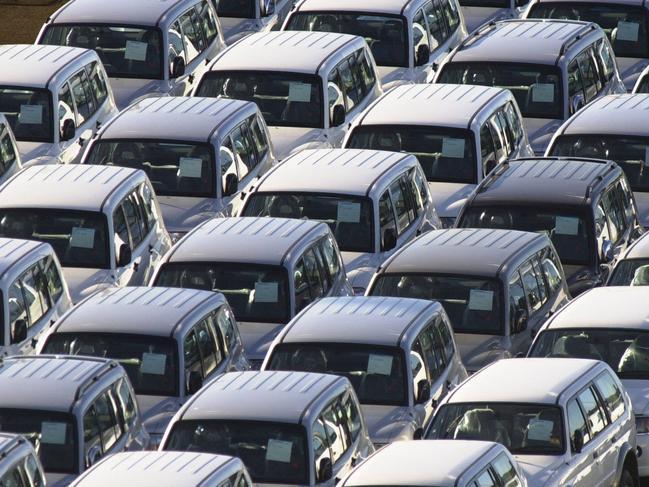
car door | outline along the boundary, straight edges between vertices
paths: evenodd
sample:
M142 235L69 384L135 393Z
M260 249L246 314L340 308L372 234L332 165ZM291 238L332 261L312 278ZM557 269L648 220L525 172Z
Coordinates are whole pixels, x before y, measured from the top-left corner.
M601 475L601 471L599 466L593 458L593 453L595 450L595 446L591 441L591 433L586 421L586 417L576 396L568 401L566 408L566 418L568 429L568 436L570 440L569 450L571 457L568 463L568 471L565 482L576 487L593 487L600 484ZM582 436L584 445L580 450L576 448L575 439L577 435L576 430Z
M531 337L535 335L549 315L550 307L548 304L548 295L542 275L540 275L538 261L535 255L520 267L520 273L528 303L530 313L527 322L527 332L525 335L527 342L524 349L528 348L531 342Z
M606 470L610 467L610 459L609 455L611 446L610 438L607 433L608 419L598 397L593 385L589 384L587 387L577 394L577 400L586 418L590 433L590 441L584 448L589 453L594 465L593 467L598 475L596 483L590 485L597 485L608 486L613 485L612 477L616 471L616 465L613 465L611 473Z
M326 433L333 463L333 479L337 483L352 467L358 459L354 447L354 442L348 429L348 423L345 417L345 410L341 402L342 397L337 397L323 409L321 416Z
M606 478L606 485L614 485L615 479L617 472L617 464L620 452L620 440L625 438L627 432L623 430L622 421L626 408L622 393L615 380L608 371L603 371L594 381L593 388L596 392L598 400L605 411L610 423L605 432L609 440L607 443L608 447L605 456L602 460L603 473Z
M110 391L107 390L98 395L98 396L84 413L83 418L84 452L85 468L89 468L106 455L120 451L124 448L125 440L125 432L122 424L119 419L115 402Z
M9 126L4 124L0 123L0 182L4 181L21 168L18 152Z
M390 184L389 190L395 213L398 233L397 248L401 247L422 233L422 229L418 224L422 219L422 215L413 198L414 197L412 184L408 179L407 174L404 174Z
M123 208L131 240L131 249L132 255L131 264L134 271L128 284L131 285L142 285L146 282L152 271L150 259L150 235L135 192L133 190L122 202L122 208Z
M514 355L525 353L529 347L531 341L529 327L529 322L530 310L528 302L519 269L515 269L510 275L508 285L509 307L509 329L511 344L511 354Z
M204 64L205 57L204 52L207 47L195 7L192 7L184 12L172 26L168 33L169 37L169 47L173 43L175 52L179 55L177 51L182 41L184 52L184 62L185 66L184 73L171 81L172 87L171 91L178 96L188 96L191 92L196 84L200 79L197 74L202 72L201 64ZM178 32L180 35L180 41L175 37Z
M249 187L259 174L260 156L267 157L267 154L259 154L255 142L251 128L248 119L235 128L231 133L231 150L235 157L238 176L237 194L248 191ZM243 202L241 198L230 198L229 203L231 213L236 214L239 210L240 206Z
M447 390L446 384L449 374L449 370L445 355L444 348L437 324L440 319L437 315L422 331L417 338L410 356L421 353L424 361L430 392L430 397L424 402L419 402L418 397L421 384L413 379L413 388L415 409L417 418L416 428L423 434L423 429L432 417L435 407L444 396Z
M145 282L148 282L158 264L171 246L171 240L164 226L160 209L149 180L139 185L135 193L141 214L146 224L147 234L146 240L149 254L149 263L147 271L145 274Z

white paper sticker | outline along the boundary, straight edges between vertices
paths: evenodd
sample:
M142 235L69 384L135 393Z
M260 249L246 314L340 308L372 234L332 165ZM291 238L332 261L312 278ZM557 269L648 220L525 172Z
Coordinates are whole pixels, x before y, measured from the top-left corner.
M48 444L64 445L66 442L67 424L58 422L48 422L44 421L41 425L41 437L40 442Z
M166 358L167 358L165 354L149 353L142 353L142 358L140 366L140 373L144 374L161 375L165 375L166 362Z
M43 120L43 105L20 105L20 111L18 121L22 124L42 124Z
M470 310L483 311L491 311L493 308L493 291L487 290L470 290L470 295L469 302L468 306Z
M579 219L576 217L566 217L556 216L555 219L555 233L562 235L578 235Z
M465 143L464 139L445 137L444 136L442 144L442 154L444 157L457 158L464 158Z
M185 157L181 157L179 161L178 177L197 178L201 178L202 172L202 159L198 158Z
M553 421L536 419L532 419L528 424L527 431L527 439L531 440L544 441L550 441L554 425Z
M255 287L254 302L259 303L278 303L278 282L256 282Z
M89 228L73 227L70 238L70 246L72 247L92 249L94 245L95 230Z
M380 355L370 354L368 360L367 373L371 374L390 375L392 367L393 357L389 355Z
M617 28L616 41L622 41L637 42L639 37L639 24L634 22L618 21Z
M278 440L274 439L269 439L267 444L266 455L266 460L285 463L289 463L291 460L291 455L293 443L289 441Z
M549 103L554 102L554 89L555 85L551 83L538 83L533 85L532 86L532 101L536 103Z
M308 83L302 83L296 82L289 84L289 92L288 101L305 102L310 102L311 94L311 85Z
M356 202L340 201L337 207L337 221L341 222L358 223L360 222L360 214L361 204Z
M146 61L146 56L148 44L144 42L132 41L128 40L126 43L124 58L129 60L140 61Z

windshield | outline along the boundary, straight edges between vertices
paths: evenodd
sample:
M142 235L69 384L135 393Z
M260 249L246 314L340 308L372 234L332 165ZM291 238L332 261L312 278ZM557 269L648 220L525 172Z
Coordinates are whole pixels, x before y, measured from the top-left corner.
M18 88L0 87L0 112L5 115L11 127L17 141L42 142L52 143L53 139L52 115L51 102L49 91Z
M340 250L354 252L373 252L374 242L372 205L370 199L350 197L345 195L287 194L255 193L250 199L240 216L280 217L286 218L319 220L328 224L337 241Z
M396 275L392 274L380 274L369 293L374 296L388 296L405 297L440 301L447 313L455 333L502 335L504 330L503 324L504 320L501 311L501 293L497 281L491 279L477 278L462 276L450 276L415 274Z
M115 165L143 170L149 178L157 195L162 196L207 197L215 197L214 159L211 147L205 144L193 144L152 141L141 142L132 140L124 141L98 140L92 147L84 163L91 164Z
M432 425L427 435L427 439L455 439L493 441L503 444L513 454L561 455L564 451L564 444L561 412L558 407L543 405L496 403L465 403L463 404L447 404L436 414Z
M608 283L607 286L627 286L631 285L638 286L642 286L649 285L649 259L625 259L619 261L615 267Z
M648 43L647 14L645 7L637 7L621 3L611 4L579 2L564 2L558 3L553 2L549 3L537 3L533 5L527 18L560 19L576 20L596 23L604 30L612 45L615 55L620 57L645 58L649 57Z
M163 448L166 451L180 451L203 452L240 457L255 483L309 484L307 467L308 455L305 439L306 434L302 426L280 423L249 421L188 420L176 422Z
M584 327L577 329L564 329L548 330L541 333L529 353L529 357L558 357L591 359L604 361L615 371L621 379L649 379L649 331L638 330L592 329L586 328L588 323L584 323ZM616 326L612 323L611 328Z
M93 356L117 360L125 369L137 395L143 395L178 396L178 369L176 347L175 341L170 338L161 338L143 335L100 333L56 333L49 336L42 353Z
M284 30L333 32L355 35L365 38L378 66L408 67L406 36L406 30L403 19L399 16L376 15L371 13L303 12L297 12L291 16L289 22Z
M204 75L195 96L212 97L221 97L252 101L257 104L264 117L267 124L271 126L284 126L322 128L324 117L322 98L322 87L319 76L311 75L303 75L291 73L259 72L255 71L236 72L211 71Z
M220 292L225 296L234 313L236 320L240 322L254 322L287 323L289 318L289 300L287 276L283 267L227 263L208 263L181 263L165 264L160 271L155 282L155 286L199 289Z
M361 404L384 405L407 405L406 375L400 349L394 348L359 345L308 343L304 344L281 344L274 348L267 370L277 370L315 372L341 375L347 377L353 385Z
M557 138L551 150L552 155L561 156L573 156L612 160L622 167L633 191L642 192L649 192L649 137L627 137L616 135L564 135ZM607 123L603 119L601 128L606 129Z
M649 75L645 75L641 80L636 90L635 89L635 93L649 93Z
M463 228L489 228L512 229L523 231L545 233L551 238L563 265L588 265L591 261L590 234L588 225L585 217L575 212L556 209L538 207L494 206L474 206L468 208L459 225Z
M478 63L452 62L444 66L437 83L446 83L476 85L493 86L508 89L512 92L519 106L524 118L534 118L563 119L563 104L560 71L555 66L531 65L512 63Z
M40 43L44 44L80 47L96 51L102 62L109 77L116 78L129 78L162 79L162 48L160 32L156 29L151 28L124 26L85 25L53 25L47 28Z
M78 449L75 430L72 416L65 413L35 410L0 409L0 431L10 433L19 433L28 438L35 446L45 471L49 473L78 473L76 461Z
M107 223L104 215L97 212L83 212L63 210L37 209L11 209L1 208L0 213L0 237L42 241L50 244L54 249L60 262L63 267L93 268L110 268L107 232Z
M444 128L407 126L383 126L361 125L354 130L347 143L347 148L369 149L411 153L417 157L429 182L444 182L477 184L477 165L475 156L473 139L470 130L456 130Z
M256 18L255 7L255 2L252 0L215 0L216 4L217 13L219 17L248 18Z

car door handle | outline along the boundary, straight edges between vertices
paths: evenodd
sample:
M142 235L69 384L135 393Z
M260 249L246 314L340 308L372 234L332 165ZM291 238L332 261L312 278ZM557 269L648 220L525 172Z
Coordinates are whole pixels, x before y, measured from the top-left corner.
M599 457L599 453L596 451L594 451L592 455L593 457L593 459L597 459Z
M615 443L617 440L616 436L613 435L610 439L611 443Z
M138 262L134 262L133 265L133 269L136 273L139 269L140 263Z
M195 76L194 74L190 74L188 77L188 81L191 85L194 81Z

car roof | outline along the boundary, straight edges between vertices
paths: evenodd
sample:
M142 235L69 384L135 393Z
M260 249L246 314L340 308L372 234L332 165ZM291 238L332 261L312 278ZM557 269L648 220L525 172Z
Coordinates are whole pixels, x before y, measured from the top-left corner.
M453 229L430 231L406 245L393 256L383 267L385 274L397 274L427 272L446 274L461 274L477 276L495 277L503 266L514 258L521 252L535 245L548 244L548 238L538 233L498 229Z
M371 125L416 125L437 126L464 129L468 129L474 117L487 107L490 101L502 98L503 102L511 98L510 91L499 88L470 85L438 84L416 84L398 86L383 95L366 110L360 121L360 126Z
M210 70L226 71L233 70L278 71L316 74L321 64L333 54L346 45L355 42L364 43L362 38L346 34L321 32L293 31L274 31L266 33L254 33L234 44L224 51L210 63Z
M222 294L209 291L180 288L152 287L125 287L121 288L109 288L93 295L75 306L57 322L55 333L111 333L137 334L168 337L172 336L177 328L194 309L208 307L212 309L227 303Z
M202 388L185 407L182 416L182 420L203 419L275 421L287 423L300 424L303 415L312 403L325 394L328 389L336 384L346 383L347 379L335 375L315 373L279 371L247 371L245 372L230 372L219 376Z
M626 252L623 257L623 259L630 259L649 258L649 232L646 232L642 235L634 242L628 247Z
M278 218L242 217L232 217L230 218L215 218L207 221L193 230L176 244L169 255L168 262L223 262L280 265L293 247L319 227L323 233L329 230L327 225L319 221Z
M486 441L454 440L423 440L419 441L397 441L389 444L377 451L355 469L345 480L342 485L351 487L358 486L385 486L404 485L418 487L436 486L441 487L454 487L457 481L465 472L493 450L502 449L498 443Z
M516 358L514 359L502 359L492 363L471 376L454 390L449 397L448 403L501 402L547 404L556 404L560 395L577 380L601 362L595 360L566 358ZM495 384L501 384L505 382L507 387L494 387Z
M269 171L258 183L256 190L262 192L291 192L347 194L357 196L366 196L378 180L391 169L403 163L404 171L407 166L414 167L419 163L413 154L361 149L316 149L314 150L302 150L289 157ZM305 178L305 173L310 176Z
M305 0L298 5L296 11L325 11L348 12L356 12L383 13L396 15L400 15L413 0L355 0L353 3L348 0Z
M14 449L17 445L22 444L28 441L21 435L12 433L0 432L0 462L9 451Z
M99 139L131 139L135 140L150 139L179 140L197 142L209 142L218 131L233 117L239 115L239 119L257 113L256 105L252 102L231 99L217 98L187 97L168 97L159 97L147 98L128 107L104 126L99 135Z
M337 297L320 299L311 305L288 325L286 331L282 335L281 343L349 343L386 346L399 346L403 336L408 329L420 316L424 315L429 318L443 310L441 304L434 301L393 297L359 297Z
M46 165L32 166L24 169L0 186L0 208L41 208L64 209L84 211L101 211L104 203L123 183L132 178L145 178L145 174L140 170L115 166L71 164L67 165Z
M0 45L0 64L3 68L0 73L0 85L37 88L47 88L50 81L56 74L70 66L74 61L87 55L96 58L93 51L75 47L42 45L28 45L17 44L13 45Z
M619 94L617 95L610 95L597 99L580 110L567 121L560 133L565 135L580 134L590 134L599 135L604 134L630 136L649 136L649 127L646 123L649 112L649 94Z
M0 238L0 279L3 277L4 273L15 265L24 257L36 250L41 248L45 248L49 249L49 253L53 256L54 252L49 243L30 240L6 238Z

